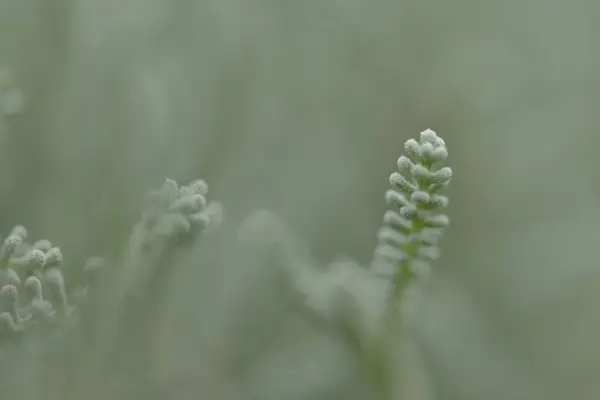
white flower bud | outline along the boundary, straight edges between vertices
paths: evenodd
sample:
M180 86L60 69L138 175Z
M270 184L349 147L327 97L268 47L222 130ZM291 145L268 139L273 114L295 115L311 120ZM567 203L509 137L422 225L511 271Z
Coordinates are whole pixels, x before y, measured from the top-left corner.
M223 205L219 202L213 201L208 204L204 212L210 219L210 223L212 227L218 227L222 224L224 217L225 211Z
M191 190L192 194L199 194L205 196L208 192L208 184L203 180L195 180L187 185L187 189L188 187L190 191Z
M420 238L421 244L429 245L433 245L438 243L442 235L442 230L439 228L424 227L420 233Z
M426 129L420 133L420 142L423 144L428 143L432 145L432 147L436 145L437 145L438 139L439 139L435 131L434 131L430 129Z
M417 278L421 280L425 280L430 278L432 274L432 269L430 263L423 260L415 260L410 264L410 269Z
M5 250L7 253L11 253L13 251L21 244L23 240L21 236L16 234L11 234L11 235L7 237L4 241L4 246Z
M444 228L448 226L449 226L449 218L445 215L444 214L440 214L440 215L429 216L425 218L424 223L426 227L439 228Z
M417 219L419 215L417 208L411 205L409 206L405 206L400 208L400 214L405 218L412 221L413 220Z
M408 243L407 236L389 227L384 227L379 230L377 237L378 241L382 243L386 243L396 245L403 245Z
M28 232L26 228L22 225L17 225L13 227L9 235L9 236L16 235L20 237L20 238L24 240L27 239L28 235Z
M389 180L391 186L405 193L409 194L417 189L415 185L410 182L402 175L399 173L395 172L390 175Z
M436 246L424 246L418 248L418 253L421 258L432 261L437 260L440 256L440 251L438 247Z
M37 241L32 245L32 249L36 249L40 250L45 253L51 249L52 245L50 241L45 239L41 239Z
M199 212L206 206L206 200L204 196L199 194L189 196L180 198L173 202L169 207L169 211L174 212L178 212L187 215Z
M211 222L210 217L203 212L199 212L201 213L196 213L189 216L188 218L192 226L193 227L197 229L203 230L207 228L211 225Z
M179 194L179 190L177 182L175 180L167 178L164 182L161 188L159 189L157 194L165 200L169 204L173 202L178 198Z
M405 149L410 156L414 161L418 161L420 156L419 151L419 144L416 140L412 139L410 139L405 142Z
M38 249L32 249L27 253L26 257L26 261L28 265L35 267L42 267L44 264L45 260L45 256L44 252Z
M409 258L406 252L403 251L403 250L388 244L381 244L376 247L375 252L375 257L378 257L388 261L399 262L407 260Z
M407 233L412 229L413 225L412 221L410 221L400 215L396 211L389 210L384 213L383 222L386 225L388 225L397 230L402 232Z
M412 204L409 199L406 198L403 194L398 192L394 190L388 190L385 194L385 200L388 205L393 206L399 207L408 206L412 206Z
M423 182L428 181L431 177L431 173L427 168L420 164L416 164L413 168L411 172L412 176L419 182Z
M412 161L407 157L405 156L400 156L397 161L397 166L399 171L404 174L410 174L414 165Z
M432 161L432 156L434 151L434 147L432 143L428 142L424 142L426 143L422 143L419 147L419 153L422 158L427 161Z
M445 167L435 172L431 178L432 183L446 183L450 181L452 177L452 171L450 167Z
M0 295L3 296L12 301L16 301L18 298L18 291L16 286L12 285L4 285L0 290Z
M415 191L411 196L411 202L416 203L414 204L421 205L428 204L430 201L430 194L424 191Z
M61 251L59 247L51 247L53 248L49 249L45 255L44 267L50 267L55 266L61 264L63 260L63 256Z
M446 160L448 156L448 152L445 146L441 146L434 149L429 159L433 162L440 162Z
M447 196L435 194L430 198L429 205L430 209L442 209L447 207L449 203L449 200Z

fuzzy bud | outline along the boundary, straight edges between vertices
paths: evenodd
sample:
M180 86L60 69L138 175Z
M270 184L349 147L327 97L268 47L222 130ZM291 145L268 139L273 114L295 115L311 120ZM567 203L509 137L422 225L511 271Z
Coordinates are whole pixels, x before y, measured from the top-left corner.
M407 152L414 161L419 161L420 156L419 151L419 144L416 140L412 139L408 139L405 143L404 147Z
M437 136L436 132L430 129L426 129L420 133L420 142L423 144L427 143L432 145L432 147L437 145L439 137Z
M63 256L61 251L59 247L51 247L53 248L49 249L45 255L44 267L51 267L56 266L61 264L63 260Z
M27 265L29 265L35 267L41 267L44 265L45 259L45 255L41 250L37 249L33 249L29 251L30 252L26 255L26 259Z
M3 245L6 252L6 253L10 253L14 251L22 242L23 241L22 237L16 234L11 234L11 235L7 237L4 241L4 245Z
M418 219L419 215L417 208L412 205L408 205L410 206L405 206L400 208L400 215L401 215L405 218L412 221L413 220Z
M178 212L187 215L199 212L206 206L206 200L203 195L197 194L189 196L180 198L173 202L169 207L169 211L174 212Z
M408 243L407 236L389 227L382 227L378 233L378 241L382 243L386 243L396 245L403 245Z
M446 215L442 214L438 215L435 215L426 217L424 221L425 227L440 228L444 228L448 226L449 226L449 219Z
M397 262L405 261L409 258L406 252L403 251L403 250L388 244L380 244L375 250L375 258L381 258L388 261Z
M449 200L447 196L435 194L433 196L432 195L428 204L429 208L434 209L443 209L447 207L449 203Z
M383 219L383 223L401 232L406 233L410 232L413 226L412 222L403 217L395 211L389 210L385 212Z
M430 201L430 194L424 191L415 191L411 196L411 202L412 202L418 205L424 205L429 203Z
M430 157L431 161L436 163L441 162L447 159L448 155L448 151L447 151L446 147L442 146L434 149Z
M431 173L426 167L420 164L416 164L413 168L411 172L412 176L419 182L425 182L429 180L430 180L432 174Z
M415 185L410 182L401 174L397 172L395 172L390 175L389 180L390 185L395 188L405 193L409 194L417 189Z
M432 261L437 260L440 256L440 251L438 247L436 246L422 246L424 247L419 247L418 252L419 256L424 259L427 260Z
M408 157L404 156L400 156L397 161L397 166L400 173L406 174L410 174L414 165L413 163Z
M435 172L431 178L432 183L438 183L443 184L447 183L451 180L452 176L452 171L450 167L445 167Z
M432 156L434 151L434 147L431 143L427 142L423 143L419 146L419 153L422 159L429 162L433 161Z
M18 291L16 286L12 285L4 285L0 290L0 295L5 297L11 301L16 301L18 298Z
M190 190L192 194L198 194L204 196L208 193L208 184L203 180L195 180L187 185L186 187Z
M50 241L45 239L41 239L37 241L32 245L32 249L36 249L40 250L45 253L51 249L52 245Z
M22 225L17 225L12 228L12 229L9 236L15 235L19 236L23 240L27 239L28 235L28 232L26 228Z
M385 194L385 200L388 205L393 206L399 207L408 206L412 206L410 200L406 198L403 194L398 192L394 190L388 190Z

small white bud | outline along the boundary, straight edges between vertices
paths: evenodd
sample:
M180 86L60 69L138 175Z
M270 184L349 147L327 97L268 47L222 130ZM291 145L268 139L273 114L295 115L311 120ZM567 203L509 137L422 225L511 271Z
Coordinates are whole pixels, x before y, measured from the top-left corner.
M438 243L442 235L442 230L439 228L435 228L427 227L422 229L420 233L420 240L421 244L429 245L433 245Z
M404 174L410 174L412 170L414 164L413 163L408 157L404 156L400 156L397 161L397 166L399 171Z
M432 183L447 183L451 180L452 176L452 171L450 167L445 167L435 172L431 178Z
M449 203L449 200L447 196L435 194L430 198L429 205L429 207L433 209L442 209L447 207Z
M375 257L378 257L388 261L398 262L405 261L409 258L406 252L403 251L403 250L388 244L381 244L376 247L375 252Z
M448 226L449 224L449 218L445 215L444 214L440 214L440 215L429 216L425 218L424 223L426 227L437 228L444 228Z
M430 263L423 260L415 260L411 263L410 268L414 275L419 279L424 280L429 279L432 275L432 268Z
M193 194L199 194L205 196L208 192L208 184L203 180L195 180L187 185L187 187L191 190Z
M166 178L162 186L159 190L160 195L166 199L170 203L176 200L179 194L179 190L177 182L174 179Z
M405 193L409 194L417 189L415 185L410 182L400 173L395 172L390 175L389 180L390 185L395 188Z
M416 164L413 168L411 172L412 175L417 181L422 182L428 181L431 177L431 173L427 168L420 164Z
M52 247L52 245L50 241L45 239L41 239L37 241L32 245L32 249L36 249L40 250L45 253L45 252L49 251Z
M383 222L386 225L388 225L397 230L406 233L410 231L413 227L413 223L400 215L396 211L389 210L384 213Z
M16 234L11 234L11 235L7 237L4 241L4 246L5 250L7 253L11 253L13 251L21 244L23 240L21 236Z
M400 214L404 217L409 220L414 220L418 218L419 214L417 208L411 205L409 206L405 206L400 208Z
M433 161L432 157L434 150L433 144L429 142L424 142L426 143L422 143L419 147L419 153L422 158L427 161Z
M434 131L430 129L426 129L420 133L420 142L423 144L428 143L432 145L432 147L436 145L439 138L438 137L435 131Z
M430 157L430 160L434 162L440 162L446 160L448 156L448 152L445 146L441 146L434 149Z
M45 255L42 250L37 249L33 249L29 251L29 252L26 256L26 261L28 265L36 267L40 267L44 265L45 259Z
M208 205L204 211L204 212L210 219L210 223L212 227L219 227L222 223L224 218L225 212L224 207L221 203L216 201L211 201Z
M408 239L407 236L389 227L384 227L379 230L377 237L378 241L382 243L386 243L396 245L403 245L408 243Z
M16 286L12 285L4 285L0 290L0 295L4 296L10 300L15 302L18 298L18 291Z
M405 149L410 156L414 161L418 161L420 156L419 151L419 144L416 140L412 139L410 139L405 142Z
M202 230L208 228L211 224L211 222L210 217L203 212L193 214L188 217L189 220L191 224L194 228Z
M405 195L394 190L388 190L385 194L385 200L388 205L393 206L399 207L408 206L412 206L410 200L405 197Z
M418 248L418 252L419 256L424 259L432 261L437 260L440 256L440 251L438 247L436 246L426 246Z
M24 240L27 239L28 235L28 232L26 228L22 225L17 225L13 227L9 235L9 236L13 235L17 235L18 236L22 239Z
M424 191L415 191L411 196L411 202L420 205L428 204L430 201L430 194Z
M50 267L55 266L61 264L63 260L63 256L61 251L59 247L51 247L53 248L49 249L45 255L44 267Z
M197 194L189 196L180 198L173 202L169 207L169 211L174 212L179 212L187 215L199 212L206 206L206 200L203 195Z

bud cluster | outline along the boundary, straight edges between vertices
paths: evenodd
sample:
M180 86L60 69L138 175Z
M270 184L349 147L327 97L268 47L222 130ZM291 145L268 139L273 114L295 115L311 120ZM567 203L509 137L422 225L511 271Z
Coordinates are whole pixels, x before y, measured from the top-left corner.
M375 271L382 274L392 274L398 291L413 279L411 277L426 274L429 270L430 262L439 257L438 243L442 235L443 229L449 225L449 218L442 212L448 205L448 198L441 193L448 185L452 176L452 169L442 165L449 155L445 143L433 130L426 130L420 133L420 140L410 139L405 144L405 149L408 156L401 156L397 162L398 171L391 174L389 180L392 188L385 193L386 203L392 208L384 214L383 225L378 234L378 242L373 263Z
M28 233L26 228L21 225L16 225L4 240L0 248L0 338L7 338L21 335L34 331L30 327L53 324L63 317L70 317L75 308L70 301L64 277L60 267L63 261L61 249L45 239L38 240L31 245L28 241Z

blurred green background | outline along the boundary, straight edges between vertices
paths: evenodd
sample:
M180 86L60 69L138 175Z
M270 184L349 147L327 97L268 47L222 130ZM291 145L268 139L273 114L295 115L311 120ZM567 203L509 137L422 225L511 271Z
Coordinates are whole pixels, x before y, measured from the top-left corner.
M6 233L16 222L28 226L35 236L52 238L75 265L94 253L117 258L137 217L142 194L169 178L186 181L200 176L209 182L212 197L225 203L230 232L252 209L267 208L280 214L309 244L322 263L343 254L368 263L384 208L383 193L405 140L430 127L447 140L454 177L449 195L451 224L434 278L427 286L415 333L422 353L415 367L426 377L409 399L600 399L600 270L597 261L600 179L597 169L600 91L600 3L591 0L421 1L389 0L54 0L0 0L0 67L10 70L13 85L23 92L26 104L18 114L3 116L0 128L0 231ZM207 354L229 325L228 312L254 271L220 262L218 273L190 267L173 295L174 325L193 319L185 338L156 344L189 369L211 367ZM336 341L309 332L277 343L247 377L240 399L319 399L309 389L326 381L342 387L352 386L352 377L338 371ZM261 298L248 312L267 326L274 298ZM198 280L203 282L202 301L195 301ZM351 395L331 394L322 399L347 399Z

